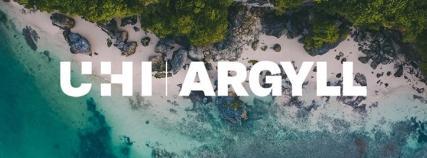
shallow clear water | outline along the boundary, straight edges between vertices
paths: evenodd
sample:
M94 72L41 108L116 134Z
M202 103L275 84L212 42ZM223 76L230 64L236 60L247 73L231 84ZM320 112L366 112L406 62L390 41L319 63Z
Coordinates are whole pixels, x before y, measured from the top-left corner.
M14 57L9 41L15 39L8 39L4 32L5 30L1 28L0 33L1 40L0 41L0 74L2 74L0 78L0 157L30 157L63 156L68 157L73 151L73 145L68 142L76 142L76 137L74 137L76 130L69 126L71 125L64 124L58 114L51 110L50 102L44 98L37 87L33 78L21 64Z

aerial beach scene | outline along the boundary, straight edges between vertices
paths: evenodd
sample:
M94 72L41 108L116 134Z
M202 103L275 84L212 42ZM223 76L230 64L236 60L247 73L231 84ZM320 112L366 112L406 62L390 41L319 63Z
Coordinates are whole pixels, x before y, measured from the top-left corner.
M307 157L343 157L368 158L387 157L420 158L427 157L427 94L426 90L427 60L427 1L421 0L362 0L200 0L116 0L94 1L72 0L2 0L0 4L0 75L0 158L48 158L52 157L93 158L157 158L206 157L210 158ZM304 62L327 62L327 86L343 86L343 62L353 62L354 85L367 87L367 96L317 96L318 69L314 64L302 85L302 96L292 96L292 86L287 73L273 74L267 71L261 72L260 83L262 87L272 87L266 80L266 76L277 75L282 77L281 96L257 96L251 92L248 79L242 83L249 96L239 96L230 88L229 96L208 96L199 91L192 91L189 96L179 96L191 62L203 62L215 91L218 83L218 63L224 61L237 62L244 65L248 72L260 61L291 62L297 71ZM111 62L111 73L121 74L123 62L133 62L133 96L122 96L122 85L112 83L110 96L101 96L101 84L111 82L111 77L101 73L101 62ZM60 63L66 61L71 62L71 85L77 86L83 83L92 83L92 88L88 94L80 97L72 97L63 93L60 82ZM140 96L147 80L141 72L141 62L152 62L152 96ZM82 74L82 62L92 62L92 74Z

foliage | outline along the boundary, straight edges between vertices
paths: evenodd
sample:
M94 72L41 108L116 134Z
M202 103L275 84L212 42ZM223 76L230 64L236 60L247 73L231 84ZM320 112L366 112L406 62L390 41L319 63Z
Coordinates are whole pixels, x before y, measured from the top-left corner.
M227 9L231 4L233 0L220 0L222 1L214 0L178 0L174 1L166 0L159 0L161 2L148 6L143 14L141 19L143 27L144 27L152 31L161 37L168 37L166 36L178 37L182 36L188 38L192 45L204 45L217 42L223 40L227 31L228 25L227 17L228 13Z
M81 16L90 21L95 22L103 23L115 18L125 17L135 15L142 15L142 25L147 29L152 31L161 37L171 36L174 37L186 37L193 45L202 45L214 43L223 40L227 30L228 24L227 18L228 14L227 7L231 5L232 0L223 0L219 1L215 0L131 0L44 0L21 0L18 2L29 8L35 8L41 10L50 12L57 11L71 15L76 15Z
M300 6L304 3L304 0L274 0L273 3L275 7L275 10L277 14L282 14L289 10L296 8Z
M421 57L421 63L420 67L424 74L427 74L427 31L423 31L417 38L415 45Z
M303 38L304 47L308 52L312 52L312 50L321 48L326 46L327 45L333 45L341 40L344 35L342 34L339 26L336 22L336 21L323 18L315 18L311 24L311 26L310 33ZM315 55L317 54L313 54L311 55Z
M78 15L83 17L90 21L97 22L105 22L113 18L118 17L124 17L138 14L142 12L142 8L147 5L155 2L158 0L19 0L18 2L24 5L29 8L35 8L44 11L52 12L57 11L71 15Z
M318 3L319 7L332 14L337 14L352 22L354 26L361 27L367 27L371 29L379 30L380 27L402 31L405 41L409 42L413 42L420 33L427 28L427 1L423 0L323 0Z

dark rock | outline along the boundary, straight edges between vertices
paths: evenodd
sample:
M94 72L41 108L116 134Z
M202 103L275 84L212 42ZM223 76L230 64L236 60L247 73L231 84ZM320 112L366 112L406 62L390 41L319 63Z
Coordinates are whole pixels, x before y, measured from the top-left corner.
M341 72L340 74L339 72L336 76L336 78L341 78L342 76Z
M403 74L403 65L399 65L397 70L394 74L395 77L401 77Z
M88 40L84 37L77 33L74 33L68 30L64 30L63 34L70 47L70 49L71 53L76 54L90 54L91 52L91 46Z
M173 56L171 60L169 60L171 71L172 74L175 74L181 70L186 62L187 61L188 51L182 48L179 49L173 53Z
M259 6L263 5L271 3L269 1L269 0L248 0L247 3L250 4L261 5Z
M307 51L309 55L313 56L326 54L328 51L332 49L337 47L338 45L342 40L338 40L338 41L335 42L337 43L329 44L325 44L321 47L319 48L307 48L305 45L304 47L306 51Z
M53 13L50 17L52 24L64 30L68 30L74 27L75 25L75 21L74 19L63 14L57 13Z
M166 63L165 58L161 55L155 55L157 56L153 56L148 59L152 62L152 70L155 72L165 72L166 70Z
M134 26L133 28L135 32L139 32L141 29L138 27Z
M354 77L355 82L362 86L367 86L367 81L366 76L360 73L356 73L355 78Z
M335 56L336 61L337 60L340 60L342 56L343 58L344 54L343 52L339 52L339 54Z
M343 58L341 61L341 64L344 64L342 63L347 61L347 58Z
M137 16L129 16L131 17L126 17L122 19L121 20L121 25L119 26L123 27L127 25L136 25L137 21Z
M272 47L274 51L279 52L281 51L281 45L280 44L276 44Z
M255 52L257 50L259 42L259 40L254 40L251 45L251 47Z
M343 102L343 103L352 107L355 108L359 106L359 104L365 100L366 100L366 97L361 96L355 97L347 96L343 96L345 97L338 97L340 98L339 100Z
M424 93L425 89L423 88L416 88L416 91L419 93Z
M366 54L366 57L361 60L362 63L367 63L368 59L364 59L367 58L372 59L372 62L370 66L374 69L376 69L378 65L383 64L388 64L392 62L396 57L397 53L399 50L398 42L393 40L398 39L394 32L387 31L381 30L376 32L372 32L364 30L357 30L351 35L357 43L358 41L359 49L362 53Z
M35 51L38 47L37 46L37 42L40 38L37 32L30 27L31 26L26 26L23 30L23 34L25 38L25 40L28 45L31 49Z
M279 16L273 12L268 12L270 13L267 13L261 18L262 30L265 34L279 38L286 33L287 26L289 25L288 23L287 16Z
M115 45L117 45L117 43L126 42L127 42L129 35L127 31L122 31L122 30L120 31L115 31L113 36L116 41L115 40Z
M266 46L262 46L261 49L262 51L266 51L268 47Z
M369 62L370 58L368 57L359 57L358 59L361 63L365 64Z
M154 77L157 78L163 78L170 77L173 75L170 73L160 72L156 72L158 73L155 73Z
M144 36L141 40L142 45L146 47L147 46L148 46L151 40L151 38L147 36L145 38Z
M135 41L131 42L127 42L120 46L116 46L121 50L123 56L128 56L133 55L136 51L137 46L137 42L133 42Z
M202 61L205 57L203 52L194 47L193 48L192 46L188 52L188 57L193 61Z
M107 46L110 47L111 47L112 43L113 44L111 40L112 39L107 39Z
M127 56L129 56L135 53L138 44L134 41L128 41L128 32L124 30L120 30L117 25L117 23L114 19L109 22L109 23L102 25L100 25L101 29L109 35L114 41L113 45L121 51L122 55Z
M158 43L156 44L154 52L155 51L156 53L167 54L168 54L172 52L175 48L175 42L173 40L169 39L165 38L167 39L160 39Z

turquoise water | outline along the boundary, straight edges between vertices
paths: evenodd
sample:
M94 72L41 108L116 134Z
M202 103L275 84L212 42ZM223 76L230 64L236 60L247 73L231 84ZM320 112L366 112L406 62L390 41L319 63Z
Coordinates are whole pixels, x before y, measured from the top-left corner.
M59 114L52 111L49 101L45 99L36 85L34 79L22 65L14 58L10 41L15 39L8 39L4 29L0 29L0 39L0 74L2 74L0 78L0 157L45 157L49 155L59 157L68 157L71 153L75 152L73 147L72 142L76 142L76 130L69 125L63 123Z
M20 32L15 29L13 24L0 12L0 94L0 158L48 158L61 157L66 158L79 157L86 158L95 157L104 158L113 157L110 146L110 129L103 116L97 109L95 101L90 98L71 98L59 93L58 68L51 68L50 64L54 64L59 65L59 61L52 57L47 60L46 55L42 53L33 51L26 45ZM23 62L27 62L29 64L24 66ZM21 55L28 55L26 58Z

